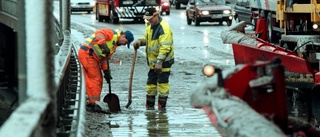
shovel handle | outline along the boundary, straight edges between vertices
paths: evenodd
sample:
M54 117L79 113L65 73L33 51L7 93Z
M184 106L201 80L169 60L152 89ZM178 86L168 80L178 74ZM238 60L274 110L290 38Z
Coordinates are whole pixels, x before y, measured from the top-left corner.
M128 95L128 102L126 106L127 109L131 104L132 102L132 82L134 70L135 63L137 54L137 49L135 49L134 52L133 56L131 69L130 76L129 88Z
M109 78L109 81L107 81L109 88L109 94L111 94L111 80ZM109 57L108 59L107 57L107 61L108 69L111 69L110 68ZM109 71L110 71L111 70L109 70Z
M108 84L109 88L109 94L111 94L111 79Z

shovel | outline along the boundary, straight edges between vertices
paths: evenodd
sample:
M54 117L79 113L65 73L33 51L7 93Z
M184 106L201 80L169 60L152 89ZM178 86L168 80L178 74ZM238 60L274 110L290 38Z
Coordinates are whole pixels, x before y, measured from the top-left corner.
M125 107L127 108L131 105L132 101L132 82L134 69L137 53L137 49L135 49L134 52L132 63L130 75L129 92L128 90L128 101L126 106Z
M118 96L115 94L111 93L111 81L108 81L109 90L109 94L108 94L104 97L103 101L107 103L110 110L110 112L115 113L117 113L121 111L119 100ZM107 63L109 64L109 60Z
M108 83L109 87L109 94L108 94L104 97L103 101L107 103L110 110L110 112L115 113L120 112L121 110L118 96L115 94L111 93L111 82Z

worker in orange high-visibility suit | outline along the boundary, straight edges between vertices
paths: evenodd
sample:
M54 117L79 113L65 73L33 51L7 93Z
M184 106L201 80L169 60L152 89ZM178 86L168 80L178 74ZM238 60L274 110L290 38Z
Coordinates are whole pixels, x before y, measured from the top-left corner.
M93 108L97 105L100 100L100 96L102 91L102 87L103 83L101 70L103 71L105 80L109 83L112 78L110 73L109 64L108 65L109 60L112 56L118 46L123 45L127 45L129 49L129 45L134 39L133 34L129 31L119 31L118 29L114 30L106 28L101 28L97 30L88 38L86 40L81 46L79 50L78 55L79 60L83 67L83 71L85 76L86 85L86 89L88 100L87 109Z

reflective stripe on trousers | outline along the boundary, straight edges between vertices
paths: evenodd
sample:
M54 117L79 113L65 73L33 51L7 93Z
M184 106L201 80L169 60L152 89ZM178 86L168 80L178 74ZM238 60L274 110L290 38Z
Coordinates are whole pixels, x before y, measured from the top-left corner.
M86 90L89 99L89 103L93 103L96 101L100 101L100 96L101 94L103 81L101 72L100 68L99 63L93 56L89 56L89 50L80 49L78 53L78 57L80 62L83 67L83 72L85 76Z
M147 89L147 95L150 96L156 96L157 94L157 88L159 92L159 97L168 97L169 93L170 85L169 83L157 83L157 85L153 84L148 84L146 85Z
M167 72L163 72L160 74L155 73L154 70L155 69L150 69L148 75L148 79L147 83L146 88L147 95L151 96L155 96L157 95L157 91L159 91L159 97L168 97L170 88L169 80L170 72L171 71Z

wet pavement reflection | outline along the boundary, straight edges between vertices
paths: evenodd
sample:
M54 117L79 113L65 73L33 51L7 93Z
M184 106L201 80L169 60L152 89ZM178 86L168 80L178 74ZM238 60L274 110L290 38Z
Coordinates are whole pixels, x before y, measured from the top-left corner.
M132 89L132 102L129 108L125 108L128 101L128 83L132 57L131 52L127 50L123 50L119 49L111 61L112 81L112 93L114 93L120 98L121 113L108 115L105 120L110 121L110 129L114 137L159 137L157 136L166 137L192 137L196 136L207 137L222 137L211 123L204 110L195 108L190 105L190 101L191 89L200 78L203 78L201 70L202 66L202 62L187 61L182 63L181 64L179 58L173 66L170 78L171 84L170 82L171 87L166 110L158 110L157 105L158 96L156 99L155 110L146 110L145 105L146 98L145 85L148 69L145 62L145 57L140 53L137 54L137 59L133 78ZM107 84L104 84L102 96L108 93L108 89ZM120 56L125 54L128 56Z
M201 73L200 64L195 62L182 62L174 64L171 80L171 90L168 101L166 111L156 109L154 110L146 110L145 105L145 77L148 68L146 68L141 65L136 65L133 84L132 99L132 103L128 109L124 107L126 106L128 94L127 87L127 81L124 71L130 64L129 59L119 59L112 60L113 69L118 71L113 71L113 75L121 77L114 77L113 82L113 92L119 96L122 113L116 114L112 114L105 119L110 121L110 127L113 136L118 137L159 137L157 136L166 137L192 137L196 136L203 137L222 137L212 125L204 110L193 108L190 104L190 92L194 85L198 80L202 78ZM288 92L288 109L289 115L298 117L305 120L307 119L307 105L304 100L304 97L294 92ZM138 59L136 64L142 64L145 63ZM103 88L107 91L106 87Z
M169 131L169 127L168 118L165 110L160 110L162 111L154 112L148 112L148 111L144 113L147 120L147 124L148 136L170 136Z
M216 130L211 124L209 120L202 109L198 109L190 108L173 110L173 106L166 109L168 110L144 110L140 111L128 110L123 109L122 114L113 114L107 119L110 120L111 128L112 135L116 137L124 136L133 137L131 136L146 137L144 136L153 137L159 137L157 136L166 137L175 137L180 136L189 137L193 136L210 137L221 137Z

